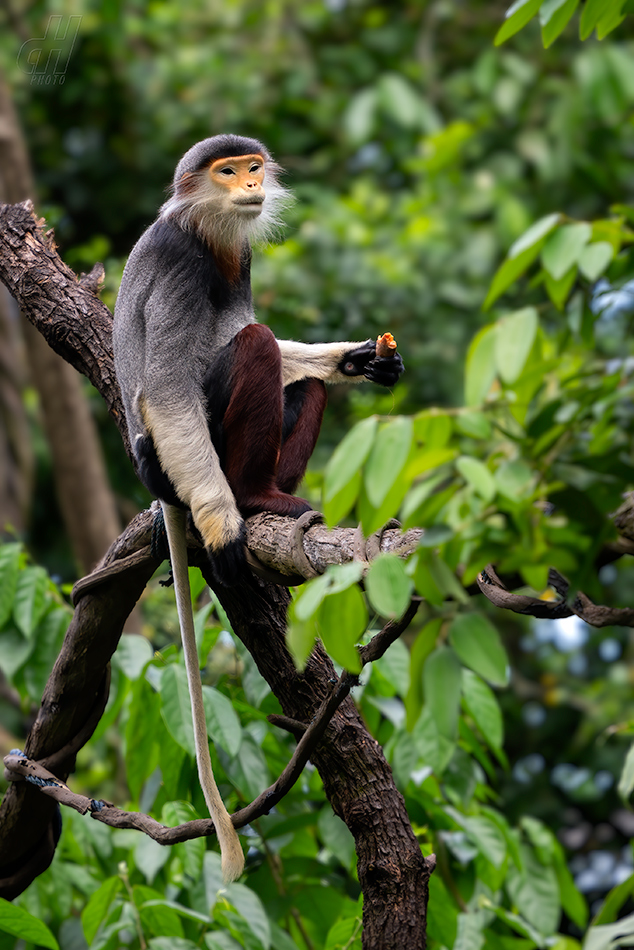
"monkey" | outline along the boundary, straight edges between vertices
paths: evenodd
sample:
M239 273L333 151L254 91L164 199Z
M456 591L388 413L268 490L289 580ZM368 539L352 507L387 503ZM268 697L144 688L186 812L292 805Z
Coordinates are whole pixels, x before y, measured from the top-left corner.
M202 140L186 151L176 166L171 195L129 254L116 303L113 330L115 372L121 391L130 441L139 479L162 502L192 707L199 779L220 843L224 880L236 880L245 864L239 839L215 784L210 759L188 581L185 530L188 510L208 554L214 580L225 587L246 576L244 517L264 511L296 518L311 508L307 500L294 496L317 440L326 403L325 382L353 382L367 378L390 388L405 369L399 353L378 357L374 341L312 344L277 339L267 326L256 322L250 284L251 246L274 233L290 196L280 182L280 168L262 143L254 139L226 133Z

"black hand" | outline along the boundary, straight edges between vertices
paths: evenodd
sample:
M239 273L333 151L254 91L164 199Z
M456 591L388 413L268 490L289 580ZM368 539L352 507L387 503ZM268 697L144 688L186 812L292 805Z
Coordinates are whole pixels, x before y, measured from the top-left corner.
M367 364L363 375L368 379L380 385L391 387L397 383L400 376L404 371L404 364L400 355L397 351L394 355L387 357L377 357Z
M375 359L376 353L376 342L373 340L368 340L357 348L346 353L338 366L339 372L347 376L356 376L363 375L369 362Z

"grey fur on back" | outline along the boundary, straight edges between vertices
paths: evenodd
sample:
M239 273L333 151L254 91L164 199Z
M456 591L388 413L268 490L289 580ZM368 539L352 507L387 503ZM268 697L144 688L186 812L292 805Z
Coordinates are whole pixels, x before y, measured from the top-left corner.
M214 299L213 290L218 280L215 264L209 250L195 234L183 231L175 222L158 219L142 236L132 250L125 268L115 308L113 335L115 370L123 397L130 440L133 447L138 436L147 435L141 413L141 400L151 394L170 393L177 398L192 398L202 400L202 379L220 350L241 328L255 321L248 276L233 287L222 283L222 300Z

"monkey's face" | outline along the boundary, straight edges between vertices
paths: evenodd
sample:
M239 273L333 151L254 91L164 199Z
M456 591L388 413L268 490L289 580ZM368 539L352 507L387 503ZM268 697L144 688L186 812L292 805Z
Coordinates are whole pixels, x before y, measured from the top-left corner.
M261 214L265 195L263 184L265 172L264 158L260 155L255 154L218 159L209 166L208 173L210 182L216 195L225 211L239 214L248 218L255 218Z

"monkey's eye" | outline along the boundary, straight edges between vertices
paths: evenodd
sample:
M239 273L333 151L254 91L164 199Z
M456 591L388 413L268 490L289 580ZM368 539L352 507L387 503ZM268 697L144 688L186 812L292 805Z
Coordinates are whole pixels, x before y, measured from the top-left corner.
M257 172L263 167L259 164L254 164L254 165L250 167L249 171L252 175L253 174Z
M225 176L230 176L235 174L235 172L232 168L228 167L225 167L220 170L220 174L227 175Z

